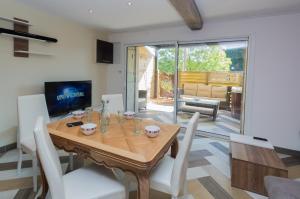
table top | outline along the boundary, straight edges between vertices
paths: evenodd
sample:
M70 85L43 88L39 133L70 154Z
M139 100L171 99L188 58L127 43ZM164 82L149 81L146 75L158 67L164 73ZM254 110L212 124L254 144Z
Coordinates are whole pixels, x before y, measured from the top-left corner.
M265 141L254 139L253 136L244 135L233 133L231 133L230 136L230 140L231 142L235 142L250 145L260 147L272 149L274 149L273 145L268 141Z
M184 97L179 99L178 98L178 102L185 102L197 104L210 105L217 106L221 103L219 102L221 101L212 99L208 99L192 98Z
M263 165L264 166L278 169L287 170L285 166L275 151L275 150L244 144L241 143L231 142L231 146L232 158L238 160L246 161L255 164Z
M70 118L63 119L49 124L48 127L49 134L76 142L80 144L89 146L101 151L105 151L143 163L151 162L159 154L166 144L175 139L180 129L180 125L169 124L165 124L149 119L143 119L141 123L141 133L137 135L133 132L135 127L134 120L128 120L124 119L122 123L119 123L115 115L111 115L110 122L107 132L104 133L100 132L100 114L97 112L92 112L92 121L97 124L97 128L94 134L87 136L82 133L79 126L68 128L65 123L78 121L78 119ZM144 127L147 125L156 125L160 127L160 132L158 136L154 138L147 137L144 132ZM86 119L84 117L81 121L85 123Z

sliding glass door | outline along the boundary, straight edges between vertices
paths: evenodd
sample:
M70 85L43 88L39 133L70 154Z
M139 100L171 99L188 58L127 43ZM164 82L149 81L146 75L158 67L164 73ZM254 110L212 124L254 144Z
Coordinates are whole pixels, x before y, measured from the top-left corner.
M247 50L248 44L247 40L236 40L232 41L184 44L179 45L178 68L178 80L177 117L177 122L183 125L186 125L192 114L197 111L201 114L199 122L198 130L205 133L215 134L221 136L228 136L232 133L241 133L241 121L243 114L243 99L245 74L247 63Z
M126 90L127 110L138 112L141 117L149 117L167 123L178 123L185 127L193 112L200 112L200 118L198 128L202 133L215 134L222 136L229 136L230 133L240 133L244 114L244 96L245 88L244 81L246 74L247 63L248 43L247 39L239 39L239 40L197 43L176 43L169 45L159 45L135 46L127 47L127 81Z
M128 47L127 50L127 59L126 78L126 110L129 111L134 111L136 110L135 106L136 108L136 47Z
M126 109L137 112L142 117L148 117L167 123L174 123L176 111L175 112L176 73L176 45L150 45L148 46L133 46L127 48L127 90L126 95L127 105Z

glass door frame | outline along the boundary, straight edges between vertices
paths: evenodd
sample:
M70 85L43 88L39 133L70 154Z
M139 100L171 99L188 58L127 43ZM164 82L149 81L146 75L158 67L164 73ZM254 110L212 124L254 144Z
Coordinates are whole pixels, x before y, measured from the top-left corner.
M137 80L136 76L137 72L136 63L136 46L128 46L124 49L126 50L125 55L126 53L125 60L126 58L125 78L126 83L125 86L125 110L128 111L128 105L127 101L128 97L128 91L127 93L128 87L128 59L129 53L128 55L129 48L134 48L134 62L133 60L134 66L134 99L133 104L134 110L131 111L136 111L137 105L137 96L136 92L137 88Z
M127 111L127 82L128 62L128 48L132 47L137 48L135 47L152 46L165 46L163 45L170 46L174 46L175 50L175 65L174 84L174 88L173 92L174 96L174 101L173 108L174 106L173 117L173 121L176 125L177 121L177 96L178 68L178 42L176 41L172 41L168 42L155 42L131 44L126 44L124 45L125 49L125 65L126 63L125 72L125 82L126 80L125 89L125 108ZM137 101L138 95L136 91L138 90L137 78L136 77L137 73L136 60L135 61L135 67L134 71L135 75L135 95L134 104L135 110L133 111L137 112L138 110ZM136 53L135 55L135 60L136 58Z
M248 71L248 67L250 63L250 59L249 55L251 48L252 43L251 42L251 37L249 36L239 36L241 37L236 37L220 39L200 40L182 41L178 41L177 44L178 49L177 47L178 52L179 50L180 45L184 45L193 44L197 45L198 44L212 43L225 42L245 41L247 41L247 52L246 56L247 56L246 64L244 67L244 77L243 84L242 103L242 107L241 111L242 111L240 123L241 124L240 129L240 134L244 134L245 127L246 109L247 82ZM178 74L178 65L177 65L176 69ZM177 87L179 82L177 82Z
M125 96L126 107L127 109L127 74L128 50L127 52L128 47L134 47L162 45L170 45L168 46L174 45L175 49L175 65L174 88L174 105L173 119L174 123L177 123L177 111L178 101L177 103L178 97L178 86L179 80L178 75L179 69L178 71L179 63L178 64L179 47L180 45L195 44L201 44L217 42L225 42L242 41L246 41L248 42L247 51L247 59L246 64L244 67L244 79L243 86L242 109L241 122L240 133L244 135L244 132L246 112L245 108L246 106L247 84L246 86L247 80L248 66L250 63L250 59L249 55L251 46L251 40L250 36L242 36L240 37L225 38L215 39L200 40L180 41L158 42L133 43L129 44L124 44L125 50L125 65L126 63L125 72L125 78L126 82L125 86L126 98ZM137 98L137 94L136 94L135 101L135 109L137 109L136 102ZM136 93L137 87L137 86L136 82L135 83L135 93ZM136 75L136 71L137 69L135 66L135 75ZM135 76L135 82L136 81L136 77Z

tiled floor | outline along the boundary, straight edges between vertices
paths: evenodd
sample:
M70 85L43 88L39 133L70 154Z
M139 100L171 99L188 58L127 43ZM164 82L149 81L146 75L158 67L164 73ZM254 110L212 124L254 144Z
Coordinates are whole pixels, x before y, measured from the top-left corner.
M231 134L229 133L240 133L240 121L230 116L230 112L222 110L218 110L218 115L215 121L212 120L212 117L203 115L200 116L199 123L197 129L203 133L203 134L207 134L220 137L227 137ZM157 107L155 110L149 109L145 110L141 110L139 114L140 117L152 118L159 121L166 123L174 123L173 119L174 113L168 109L162 108L160 111ZM178 112L177 118L177 122L183 126L186 126L192 115L191 113ZM161 107L165 107L167 106L163 106Z
M187 175L189 183L189 193L196 199L247 199L255 198L256 199L264 199L266 197L231 187L230 182L230 176L229 157L228 153L229 149L229 143L225 141L201 137L196 137L193 142L190 154L189 167ZM3 155L0 159L0 199L30 199L34 198L34 194L32 191L32 181L30 177L32 173L30 161L25 161L23 171L21 175L17 175L16 171L17 151L13 150ZM286 164L288 166L290 178L300 178L300 160L286 155L280 154L280 156ZM169 195L152 190L150 194L150 199L159 199L170 198ZM62 159L64 171L67 169L67 154L66 155ZM135 198L135 192L131 192L130 198ZM179 135L179 139L182 139L183 135ZM25 159L30 160L29 155Z

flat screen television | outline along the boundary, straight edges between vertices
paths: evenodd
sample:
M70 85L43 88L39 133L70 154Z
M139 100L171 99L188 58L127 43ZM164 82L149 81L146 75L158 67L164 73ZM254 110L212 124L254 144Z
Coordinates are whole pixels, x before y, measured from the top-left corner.
M69 112L74 110L83 109L91 106L92 88L92 81L66 81L64 82L45 82L44 84L45 90L45 94L48 111L50 116L57 116L69 113Z
M97 63L104 63L113 64L113 43L108 42L100 40L97 40Z

